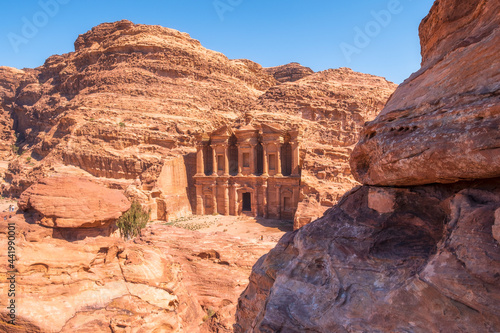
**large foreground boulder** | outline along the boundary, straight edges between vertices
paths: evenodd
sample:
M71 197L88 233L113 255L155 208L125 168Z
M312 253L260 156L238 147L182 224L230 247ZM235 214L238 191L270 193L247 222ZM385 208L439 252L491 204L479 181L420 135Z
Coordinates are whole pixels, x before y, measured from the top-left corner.
M99 227L116 220L126 211L130 208L130 203L121 191L107 188L88 179L80 177L52 177L44 179L27 189L22 195L18 204L20 208L25 211L34 211L38 216L39 223L47 227L64 228L88 228Z
M423 21L420 27L422 51L422 68L401 84L378 117L367 125L361 134L361 138L352 155L351 166L355 178L364 184L398 186L434 183L448 183L466 179L489 178L500 176L500 137L498 133L500 126L500 2L483 0L445 0L436 2L430 13Z
M464 332L500 332L500 244L492 232L495 221L495 212L500 206L500 178L482 181L449 185L433 185L405 188L384 188L363 186L346 195L338 206L330 210L319 220L285 236L269 254L261 258L254 267L249 286L240 298L237 316L236 332Z

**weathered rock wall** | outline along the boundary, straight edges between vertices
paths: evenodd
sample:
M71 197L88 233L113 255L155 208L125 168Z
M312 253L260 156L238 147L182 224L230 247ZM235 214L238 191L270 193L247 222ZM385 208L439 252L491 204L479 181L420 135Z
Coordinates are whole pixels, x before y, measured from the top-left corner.
M188 175L184 157L182 156L166 161L163 165L162 170L158 178L157 187L161 190L161 194L156 198L157 208L157 218L155 219L169 221L179 217L191 215L192 213L190 198L191 193L189 188Z
M319 220L283 237L275 249L259 260L253 269L249 285L240 298L235 332L465 332L494 332L500 330L500 244L492 233L500 205L500 179L489 179L466 183L400 188L362 186L347 194L336 207L330 210Z
M403 83L396 91L378 117L367 125L361 134L362 138L354 150L351 165L355 178L362 183L373 185L411 185L431 183L448 183L466 179L500 177L500 161L498 129L500 125L500 63L498 56L500 41L500 3L496 1L462 1L450 0L436 2L431 12L423 21L420 27L422 50L422 68Z

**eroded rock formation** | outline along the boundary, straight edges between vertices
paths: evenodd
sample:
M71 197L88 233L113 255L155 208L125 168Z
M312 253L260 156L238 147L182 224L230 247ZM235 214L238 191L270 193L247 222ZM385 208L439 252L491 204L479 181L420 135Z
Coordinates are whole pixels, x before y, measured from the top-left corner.
M0 172L5 174L5 183L0 184L4 195L17 196L40 179L56 174L66 174L61 165L78 167L94 177L107 178L118 188L132 187L127 192L152 208L159 218L180 216L192 210L194 197L187 193L191 208L183 198L178 210L165 211L168 193L158 192L161 172L174 159L184 156L188 183L193 161L188 154L195 153L195 133L212 131L224 125L238 122L246 111L252 111L260 121L304 126L311 140L302 153L302 167L307 177L301 192L303 224L319 216L339 198L341 194L355 184L346 161L363 123L374 118L397 86L383 79L343 69L317 73L296 63L265 69L252 61L243 59L231 60L219 53L207 49L187 34L157 26L137 25L127 21L102 24L79 36L75 43L75 52L49 57L42 67L21 71L5 67L0 70L1 92L0 134L4 139L1 156L9 156L10 165L0 165ZM180 177L178 173L170 176L173 182ZM333 161L339 167L331 167Z
M254 267L249 286L240 299L236 332L437 332L496 332L500 326L500 243L493 238L492 227L495 222L495 211L500 207L500 179L467 183L401 188L360 187L347 194L337 206L326 213L324 217L283 238L275 249L259 260Z
M6 297L2 297L0 315L0 332L124 332L231 332L238 296L246 286L251 267L260 256L269 251L273 244L232 238L221 233L216 236L159 225L149 226L140 237L131 242L124 242L118 238L94 237L72 242L59 239L54 229L26 222L21 215L16 215L8 221L16 224L17 263L16 286L16 326L9 325L5 301ZM0 226L0 246L7 248L7 224L3 222ZM7 296L8 289L7 276L3 273L0 277L0 292ZM8 271L5 250L0 256L0 269L4 272Z
M121 191L110 189L95 183L88 179L72 177L53 177L44 179L29 188L22 194L18 204L20 209L27 211L32 210L40 215L41 224L48 227L65 228L91 228L115 221L126 211L130 208L130 203Z
M422 68L401 84L379 116L364 129L360 141L354 150L351 164L355 177L361 182L372 185L411 185L431 183L447 183L465 179L500 177L500 139L497 134L500 124L500 62L498 56L500 41L500 3L496 1L461 1L449 0L439 2L422 22L420 29L422 52Z
M367 125L351 157L351 165L355 177L365 184L346 194L340 202L320 219L284 237L270 253L260 259L254 267L248 287L239 300L235 332L500 332L500 245L498 232L500 201L500 172L498 148L499 108L499 3L488 1L445 0L436 2L420 27L423 59L422 68L397 89L380 115Z

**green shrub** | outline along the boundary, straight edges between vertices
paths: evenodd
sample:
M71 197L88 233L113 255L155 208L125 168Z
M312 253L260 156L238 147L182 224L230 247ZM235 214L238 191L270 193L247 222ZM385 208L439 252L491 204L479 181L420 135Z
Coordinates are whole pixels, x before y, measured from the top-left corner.
M149 220L151 209L147 210L143 209L140 203L136 201L133 201L129 210L122 215L118 220L116 224L120 232L121 237L125 239L125 240L129 240L130 238L138 236Z
M121 122L119 122L119 126L123 128L124 127L126 126L125 123Z

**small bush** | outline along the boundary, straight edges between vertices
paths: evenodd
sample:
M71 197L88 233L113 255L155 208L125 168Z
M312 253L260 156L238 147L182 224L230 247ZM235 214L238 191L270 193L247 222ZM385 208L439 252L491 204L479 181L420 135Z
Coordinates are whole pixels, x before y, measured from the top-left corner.
M116 224L120 232L121 237L125 239L125 240L129 240L130 238L138 236L143 228L147 225L149 218L151 210L147 210L143 209L140 203L134 200L131 205L130 209L121 216L118 220Z
M119 126L123 128L124 127L126 126L125 123L121 122L119 122Z
M216 313L212 308L208 308L206 311L207 314L202 318L203 322L204 322L210 319L216 315Z

